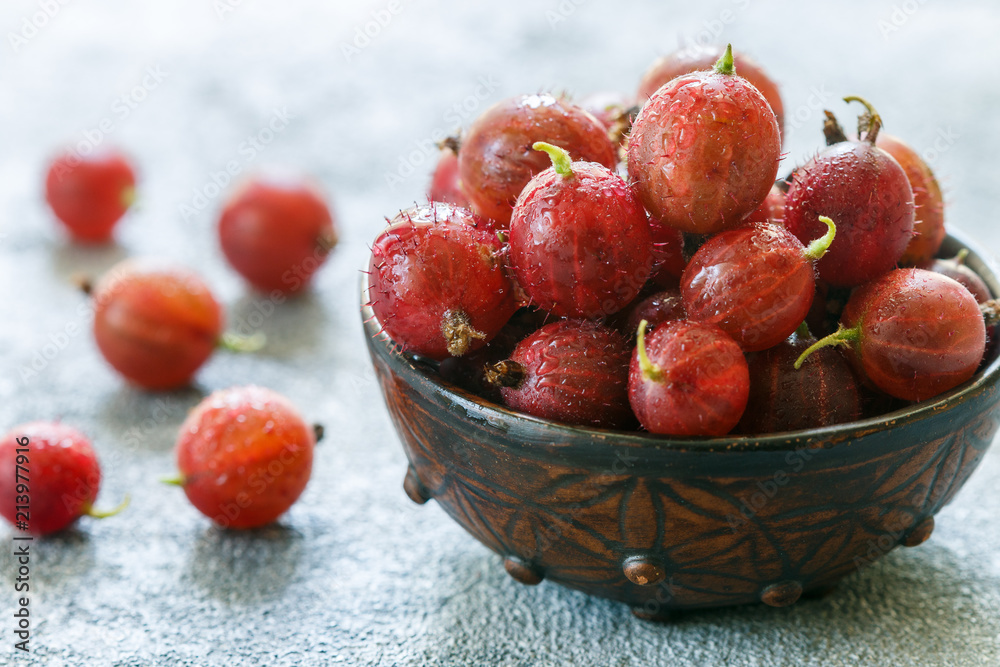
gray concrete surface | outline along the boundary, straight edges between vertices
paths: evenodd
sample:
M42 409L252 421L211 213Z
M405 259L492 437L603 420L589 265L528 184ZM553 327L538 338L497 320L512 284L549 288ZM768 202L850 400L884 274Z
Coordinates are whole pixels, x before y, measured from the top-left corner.
M997 206L999 11L993 3L910 0L830 3L516 0L500 3L398 0L347 3L297 0L173 0L169 2L4 0L0 17L0 428L31 419L59 418L90 433L105 465L104 506L131 492L133 505L115 520L82 520L74 531L34 544L31 657L13 651L11 529L0 527L0 664L79 665L709 665L1000 665L1000 448L994 448L957 500L940 514L937 531L925 546L895 553L847 580L831 597L779 610L749 607L692 614L666 627L635 621L624 607L544 583L529 590L510 581L494 557L433 506L414 507L400 489L405 460L368 367L358 314L356 284L371 242L386 216L422 197L432 160L423 154L432 139L504 96L541 90L633 90L645 65L683 40L730 40L757 57L783 85L788 122L789 167L819 147L820 108L832 107L849 126L854 115L838 97L858 93L876 102L889 130L926 152L949 195L948 221L992 248L1000 248ZM309 418L328 426L310 485L299 503L275 526L245 534L218 531L158 477L172 472L174 434L186 411L210 390L253 381L288 395ZM68 283L74 272L98 272L123 256L160 255L199 268L227 305L232 326L265 330L272 344L252 358L217 354L188 391L153 396L127 387L104 365L91 339L85 301ZM181 212L231 159L247 170L282 164L316 174L332 194L344 238L309 296L275 307L245 289L223 262L212 232L219 196L191 216ZM82 141L109 118L113 142L131 152L142 169L141 204L123 223L115 247L76 249L57 229L39 197L45 160L59 144ZM267 125L277 108L292 115L287 125L252 160L240 145ZM368 42L351 43L375 13L392 17ZM35 33L24 25L47 6L58 8ZM116 100L124 95L143 98L131 107Z

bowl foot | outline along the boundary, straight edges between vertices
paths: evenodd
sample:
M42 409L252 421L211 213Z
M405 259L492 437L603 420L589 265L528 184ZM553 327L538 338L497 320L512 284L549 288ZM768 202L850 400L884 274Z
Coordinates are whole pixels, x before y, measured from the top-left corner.
M910 531L904 536L900 543L907 547L914 547L919 545L926 541L931 535L935 527L934 517L930 516L921 521Z
M504 568L511 577L517 581L525 585L537 585L543 580L544 575L540 569L527 562L522 559L515 556L509 556L504 559Z
M403 481L403 487L406 494L415 504L425 504L431 497L430 493L419 479L413 465L409 466Z
M658 584L665 579L666 573L662 566L654 560L643 556L634 556L626 559L623 564L623 572L628 579L634 584L642 586L650 586Z
M782 607L794 604L800 597L803 591L800 583L792 580L788 580L768 585L762 592L760 597L761 601L770 606L775 607Z

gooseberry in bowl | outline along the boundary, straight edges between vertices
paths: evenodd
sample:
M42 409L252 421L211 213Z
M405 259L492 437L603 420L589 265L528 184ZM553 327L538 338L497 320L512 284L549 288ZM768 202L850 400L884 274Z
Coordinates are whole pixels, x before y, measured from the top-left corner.
M595 595L622 601L640 618L659 619L681 610L761 602L775 607L793 604L804 595L829 590L840 579L900 546L914 547L932 535L935 514L952 499L980 463L1000 425L1000 362L993 348L968 380L940 394L877 416L845 421L824 409L824 426L765 434L677 436L575 425L517 412L447 382L437 372L437 361L403 351L386 333L370 307L363 306L367 344L384 399L409 461L403 485L408 497L421 504L433 498L458 523L499 556L508 574L528 586L546 580ZM964 262L996 295L1000 283L974 244L949 235L938 255L952 258L965 248ZM661 324L650 336L665 338L679 324ZM651 361L668 374L667 362L653 354ZM835 375L825 372L815 380L821 385ZM836 373L851 375L839 360ZM857 403L841 413L856 416ZM787 364L798 348L785 355Z

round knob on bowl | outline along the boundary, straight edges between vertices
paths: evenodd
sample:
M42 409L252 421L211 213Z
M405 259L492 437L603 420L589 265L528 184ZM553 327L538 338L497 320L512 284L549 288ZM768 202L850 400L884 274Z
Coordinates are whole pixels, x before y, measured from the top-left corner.
M418 504L424 504L432 497L427 489L419 479L415 470L412 466L409 466L403 481L403 487L406 494L412 501Z
M792 605L798 600L802 593L802 587L800 583L792 580L788 580L772 584L766 587L761 594L761 601L770 606L775 607L782 607Z
M509 556L504 559L504 567L508 574L517 581L526 585L536 585L541 582L544 576L540 569L518 557L514 556Z
M904 536L901 543L907 547L914 547L919 545L926 541L931 535L934 529L935 523L933 516L925 518L921 521L910 531Z
M633 556L626 559L623 564L623 572L628 579L634 584L642 586L654 585L663 581L666 575L664 568L652 559L642 556Z

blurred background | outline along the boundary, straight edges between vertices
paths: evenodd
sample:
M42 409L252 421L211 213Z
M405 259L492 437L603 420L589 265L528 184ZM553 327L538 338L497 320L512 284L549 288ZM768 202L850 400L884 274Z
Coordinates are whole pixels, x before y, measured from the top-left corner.
M941 513L934 538L920 549L896 552L844 583L832 597L782 610L747 608L694 614L672 627L642 623L623 607L545 584L528 590L507 579L498 560L433 506L413 507L400 490L406 463L369 367L359 318L359 272L386 217L424 198L440 140L506 96L543 91L582 96L604 90L632 94L653 59L686 45L733 44L760 62L781 87L785 110L785 173L822 148L822 109L831 108L850 131L860 108L843 104L843 95L862 95L877 106L889 131L924 155L947 194L946 222L994 252L1000 245L996 213L1000 134L995 121L1000 102L1000 8L988 2L917 0L823 3L722 0L689 3L646 0L509 0L501 4L427 1L187 0L145 4L123 0L5 0L0 7L0 378L0 429L34 419L61 419L91 435L104 465L103 505L131 492L133 507L114 520L81 522L75 530L39 543L32 600L34 657L41 664L524 664L912 664L993 665L1000 662L1000 544L993 521L1000 508L1000 454L994 449L954 504ZM296 403L309 420L327 425L309 489L279 524L246 535L212 529L177 490L155 482L174 471L172 450L177 427L190 407L212 390L249 382L271 387ZM203 368L193 389L157 395L131 389L103 363L92 341L86 300L70 283L75 274L95 275L131 255L164 257L199 270L226 305L231 329L266 332L269 347L252 358L218 354ZM278 305L247 289L220 254L214 224L232 184L223 172L235 160L243 174L274 167L297 170L318 178L328 192L342 241L306 296ZM81 248L70 243L43 202L44 169L58 149L122 148L139 168L138 204L119 225L113 245ZM3 549L0 619L13 607L13 559ZM12 657L4 644L0 664Z

